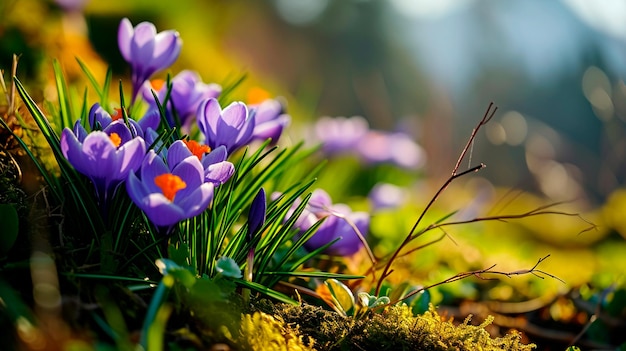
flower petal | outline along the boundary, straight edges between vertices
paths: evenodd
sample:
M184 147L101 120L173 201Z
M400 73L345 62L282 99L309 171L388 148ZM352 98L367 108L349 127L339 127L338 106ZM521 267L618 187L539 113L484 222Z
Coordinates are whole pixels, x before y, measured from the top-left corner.
M123 18L119 26L118 31L118 46L121 53L123 57L127 62L131 62L132 58L131 49L131 41L134 33L134 29L129 19L127 18Z
M353 228L348 222L349 221L358 228L362 235L366 235L366 231L369 221L368 215L363 212L354 212L345 218L338 218L338 221L334 231L334 238L341 237L339 241L329 247L325 252L332 255L343 256L348 256L357 252L362 246L362 242Z
M186 187L178 192L176 196L184 198L187 196L204 183L204 170L200 162L196 156L190 156L180 162L172 169L171 173L181 178L186 183Z
M222 111L221 118L226 124L237 129L241 129L244 125L248 118L248 112L247 108L245 104L241 102L234 102L229 105Z
M253 236L259 231L265 222L266 218L266 196L265 192L263 188L261 188L253 200L251 206L249 214L248 223L249 224L248 231L248 240L252 240Z
M185 211L178 205L169 201L162 193L152 193L142 200L143 207L138 205L148 217L152 223L158 226L163 226L165 227L173 225L184 219L189 218Z
M177 32L173 30L169 30L158 33L154 38L154 44L152 58L150 65L155 71L158 71L168 67L174 63L179 56L182 46L182 40Z
M217 127L216 134L211 141L212 141L213 145L206 143L213 148L216 148L223 145L230 152L234 151L236 146L238 137L240 130L235 127L228 125L224 120L220 119L217 122Z
M143 210L145 205L144 204L144 198L147 198L151 192L144 182L140 181L138 177L132 171L128 176L126 182L126 189L129 196L134 203Z
M278 100L272 99L268 99L263 102L256 107L255 111L255 117L258 124L269 121L274 120L278 116L282 114L283 108L282 104Z
M87 163L86 158L82 150L82 145L70 129L66 127L63 129L60 140L60 144L61 150L63 154L70 164L80 173L87 175L90 169Z
M133 61L148 66L153 58L155 42L154 44L156 33L156 27L151 22L141 22L135 27L131 42L131 52Z
M204 179L208 182L212 182L215 186L219 186L227 181L231 178L235 171L234 165L231 162L225 161L217 163L211 165L206 169Z
M135 137L135 138L124 144L116 152L121 155L119 167L119 171L120 175L116 178L121 179L126 178L129 172L133 172L139 169L143 159L146 154L146 147L144 139L140 137Z
M95 103L91 108L89 112L89 124L92 130L98 129L101 130L105 128L113 121L111 116L99 103Z
M245 123L239 133L237 137L236 144L234 148L229 150L232 151L249 143L251 141L255 125L255 116L251 116Z
M113 133L116 133L120 137L122 145L127 142L131 140L133 136L130 130L123 120L118 120L111 123L102 130L109 136Z
M160 116L160 112L156 109L152 109L145 113L145 114L138 122L139 125L144 132L144 136L148 129L157 130L161 121Z
M161 192L161 190L154 182L155 177L162 174L170 172L168 168L163 160L160 156L156 154L154 150L150 150L144 158L140 169L141 177L142 182L146 185L150 192Z
M180 162L189 157L193 155L192 153L185 144L182 140L177 140L168 148L167 159L167 164L171 169L177 166Z
M104 132L96 131L89 134L85 139L82 146L82 151L85 156L85 161L86 165L89 169L86 175L94 177L107 178L116 171L111 167L113 163L112 160L117 149L110 139L109 135Z
M226 147L224 146L219 146L213 150L208 154L207 154L202 158L202 162L203 166L206 170L210 165L225 161L227 158L227 154Z
M217 128L217 122L221 116L221 108L218 101L214 98L210 98L202 101L198 107L197 120L199 129L205 136L209 140L211 136L215 135ZM206 143L210 145L212 144Z
M176 198L175 201L183 210L185 214L185 218L190 218L198 215L207 209L214 196L214 188L213 184L209 183L204 183L199 187L189 194L184 197Z
M253 135L255 139L264 140L271 138L273 142L277 141L282 133L284 128L289 124L290 120L290 115L281 115L273 120L267 121L259 124L258 121L253 131ZM255 118L259 116L257 115Z

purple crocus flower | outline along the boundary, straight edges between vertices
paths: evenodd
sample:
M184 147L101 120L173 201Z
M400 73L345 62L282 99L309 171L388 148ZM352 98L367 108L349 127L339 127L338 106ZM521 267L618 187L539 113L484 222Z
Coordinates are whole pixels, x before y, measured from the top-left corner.
M344 204L333 204L329 195L323 189L316 189L313 193L305 209L294 225L303 233L319 220L326 218L317 231L304 245L307 250L312 251L340 237L340 239L324 251L326 254L340 256L348 256L357 252L364 245L353 227L356 227L362 236L366 237L369 226L369 215L365 212L353 212L350 207Z
M248 221L248 239L250 242L253 238L261 228L265 222L266 212L266 196L265 192L263 188L261 188L253 200L250 210Z
M358 142L365 137L369 130L368 122L364 118L357 116L348 118L342 117L322 117L316 123L314 128L316 139L321 142L324 152L331 154L354 151Z
M89 124L92 130L97 130L105 128L114 121L118 120L122 120L122 111L120 108L116 108L113 116L106 111L99 103L95 103L91 108L89 112ZM148 111L138 122L131 118L128 119L131 132L135 135L143 137L146 130L151 129L156 130L160 123L160 116L158 111Z
M277 142L284 129L289 123L291 119L289 115L285 114L283 106L278 100L272 99L267 99L258 105L251 107L251 113L253 113L255 118L255 125L252 136L253 140L260 140L264 141L269 138L271 138L273 143Z
M164 233L169 233L172 227L180 221L196 216L206 210L213 198L214 186L211 182L204 182L204 170L200 161L195 155L191 155L181 160L178 159L179 154L175 152L168 152L168 163L151 149L142 161L139 178L135 173L130 173L126 184L127 192L132 200L146 215L151 222Z
M133 103L142 84L156 72L164 69L172 65L178 57L180 53L182 45L182 40L177 32L173 30L168 30L157 33L154 24L147 22L141 22L134 29L129 19L123 18L120 24L118 32L118 45L123 58L131 65L132 71Z
M203 83L198 73L190 70L183 70L174 77L171 81L172 87L166 115L168 122L171 127L175 126L172 110L173 106L179 118L184 132L188 132L193 121L199 105L202 100L210 98L217 98L220 94L222 89L220 85L213 83L209 84ZM142 91L142 95L144 99L150 106L149 110L157 110L157 105L152 93L152 89L156 93L160 103L164 102L167 92L167 87L164 80L157 79L156 80L143 82Z
M425 151L416 143L412 139L409 135L399 132L392 133L383 131L371 130L356 144L356 150L361 158L370 163L391 163L407 169L418 169L424 165L426 158Z
M115 188L118 184L127 178L128 174L138 169L146 152L146 146L143 138L136 136L134 138L129 128L121 121L113 121L101 131L94 131L88 134L78 120L73 131L66 127L62 132L60 142L61 151L70 164L79 172L90 178L95 187L101 207L105 207Z
M388 183L377 183L371 190L368 195L371 204L374 211L398 208L406 202L408 197L406 189L399 186Z
M225 147L221 146L212 151L207 145L202 145L193 140L177 140L169 148L167 152L167 158L169 163L176 163L192 155L196 156L201 162L204 172L204 181L213 183L215 187L225 183L234 174L235 168L231 162L226 161L227 155Z
M251 206L248 218L248 224L247 241L251 242L261 229L265 222L266 218L266 197L265 190L261 188L253 200ZM255 245L254 245L249 248L247 259L245 279L248 281L252 281L253 265L254 261Z
M68 12L81 12L85 6L89 1L90 0L54 0L55 3L65 11Z
M229 154L251 141L253 131L255 124L255 117L249 115L247 106L241 102L233 102L222 110L221 106L217 100L212 97L201 102L198 108L198 114L197 119L199 128L206 138L205 143L214 149L220 146L225 146Z

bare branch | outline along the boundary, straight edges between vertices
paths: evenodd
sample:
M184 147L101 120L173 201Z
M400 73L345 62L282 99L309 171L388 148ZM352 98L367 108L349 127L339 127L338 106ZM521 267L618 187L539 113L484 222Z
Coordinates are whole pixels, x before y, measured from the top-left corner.
M488 107L483 117L476 127L472 131L472 133L467 143L463 149L452 172L452 176L456 175L461 163L465 157L478 132L481 127L489 122L493 117L498 107L494 107L493 111L491 111L493 104L493 102L491 102Z
M425 215L447 187L457 178L470 173L476 172L485 167L485 165L481 163L481 164L459 173L458 172L460 165L468 151L480 128L491 120L497 110L497 106L492 110L493 103L490 103L485 113L482 118L473 130L468 141L462 151L453 170L451 175L438 190L423 210L410 231L403 241L392 255L388 262L386 264L380 279L378 280L376 288L376 294L379 295L384 280L390 273L391 266L400 253L407 244L415 238L414 234Z
M546 255L538 260L530 269L519 270L510 272L494 271L496 264L491 265L488 268L460 273L444 280L412 291L403 297L399 299L381 307L392 305L405 300L419 293L434 287L453 282L465 279L472 276L482 280L491 280L496 278L485 277L484 275L504 276L510 278L513 276L531 274L542 279L546 278L543 275L559 281L565 283L563 280L542 270L537 269L540 264L547 259L551 255Z

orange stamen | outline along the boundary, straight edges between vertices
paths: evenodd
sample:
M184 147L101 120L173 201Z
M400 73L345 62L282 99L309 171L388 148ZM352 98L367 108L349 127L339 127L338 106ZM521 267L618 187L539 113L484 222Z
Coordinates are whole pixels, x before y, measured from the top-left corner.
M165 84L165 81L162 79L153 79L155 80L151 80L150 83L152 87L153 90L157 92L161 90Z
M155 184L161 189L163 194L168 200L173 201L175 196L177 192L185 188L186 188L186 183L179 177L170 173L167 173L156 176L154 179Z
M202 145L197 142L194 140L183 140L183 141L191 152L201 160L203 155L210 152L211 148L207 145Z
M120 137L117 133L113 132L109 135L110 140L112 141L116 148L119 147L122 141Z
M254 87L249 90L248 91L247 96L247 100L248 104L250 104L254 105L259 104L268 99L271 97L269 92L261 88L257 87Z
M123 113L121 108L114 108L115 113L111 116L113 121L118 120L122 118L123 118Z

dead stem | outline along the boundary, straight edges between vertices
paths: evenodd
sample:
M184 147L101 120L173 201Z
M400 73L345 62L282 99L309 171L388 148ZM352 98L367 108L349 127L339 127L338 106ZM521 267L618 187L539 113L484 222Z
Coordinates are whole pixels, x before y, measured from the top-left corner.
M539 259L530 269L519 270L508 272L496 271L492 270L496 267L496 263L486 268L478 270L459 273L442 281L414 290L401 298L386 305L393 305L409 298L421 292L437 286L457 281L471 277L475 277L482 280L492 280L493 278L486 277L483 275L488 275L505 276L509 278L520 275L531 274L543 280L546 276L559 281L565 283L563 280L553 275L542 270L538 269L539 265L549 257L549 254Z
M456 163L451 175L439 189L423 210L410 231L404 240L394 252L386 264L380 278L377 282L376 291L376 295L379 295L384 280L392 273L391 266L405 246L415 238L414 234L425 215L447 187L457 178L470 173L476 172L485 167L485 165L481 163L481 164L468 169L460 173L457 173L461 163L465 157L477 134L481 127L490 121L497 111L497 107L492 109L494 103L490 103L485 113L480 121L473 130Z

